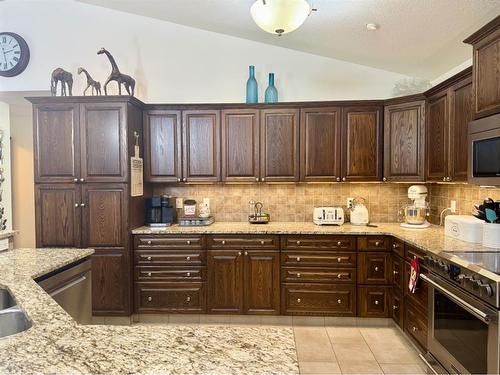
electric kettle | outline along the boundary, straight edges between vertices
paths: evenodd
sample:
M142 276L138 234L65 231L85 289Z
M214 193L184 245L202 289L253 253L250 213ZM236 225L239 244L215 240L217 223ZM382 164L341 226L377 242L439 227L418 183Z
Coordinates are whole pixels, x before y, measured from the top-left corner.
M350 210L350 221L352 225L367 225L369 221L369 215L368 210L364 203L363 203L357 199L355 199L353 203L353 207Z

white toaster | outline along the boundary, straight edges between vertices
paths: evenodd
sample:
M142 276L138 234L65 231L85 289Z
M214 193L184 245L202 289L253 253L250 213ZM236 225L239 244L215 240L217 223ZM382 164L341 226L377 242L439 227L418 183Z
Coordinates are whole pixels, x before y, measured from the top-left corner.
M317 225L342 225L344 222L344 210L340 207L315 207L313 213L313 222Z
M454 238L459 240L468 242L473 243L482 243L483 227L483 221L473 216L469 215L449 215L445 217L445 232L446 236Z

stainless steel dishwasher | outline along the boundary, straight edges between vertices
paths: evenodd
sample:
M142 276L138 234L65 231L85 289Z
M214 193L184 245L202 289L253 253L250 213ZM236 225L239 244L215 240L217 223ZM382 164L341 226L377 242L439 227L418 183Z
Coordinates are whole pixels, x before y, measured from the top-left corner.
M90 324L92 319L92 313L91 306L92 302L91 289L91 264L90 259L86 258L43 276L35 280L56 302L78 322L82 324Z

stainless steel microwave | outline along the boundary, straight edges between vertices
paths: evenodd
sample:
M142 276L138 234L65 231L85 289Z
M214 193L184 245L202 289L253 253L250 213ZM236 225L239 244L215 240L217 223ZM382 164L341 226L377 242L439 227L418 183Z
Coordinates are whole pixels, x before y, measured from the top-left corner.
M500 186L500 114L499 114L473 121L469 123L468 148L469 161L468 176L468 182L477 185L483 185Z

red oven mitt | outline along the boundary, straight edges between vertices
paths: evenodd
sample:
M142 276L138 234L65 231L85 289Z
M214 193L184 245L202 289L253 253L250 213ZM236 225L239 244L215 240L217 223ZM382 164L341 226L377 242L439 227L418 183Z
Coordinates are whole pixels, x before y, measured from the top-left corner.
M415 257L412 261L410 265L411 270L410 275L408 288L410 293L415 293L417 287L418 279L419 281L420 269L419 262L418 258Z

